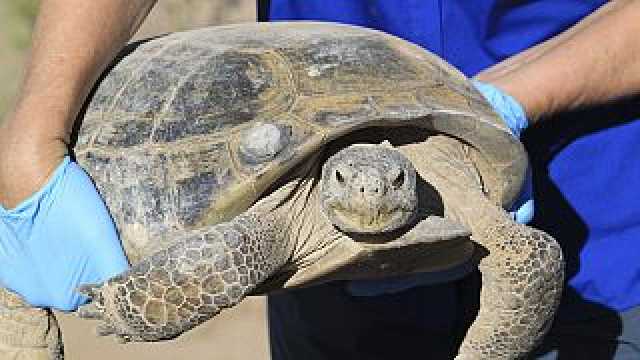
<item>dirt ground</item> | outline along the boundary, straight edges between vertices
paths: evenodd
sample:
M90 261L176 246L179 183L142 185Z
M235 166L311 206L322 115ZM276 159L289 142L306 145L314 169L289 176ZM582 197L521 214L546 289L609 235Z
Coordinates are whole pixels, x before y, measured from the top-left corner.
M250 297L233 309L225 311L207 323L173 341L150 344L117 344L113 338L98 338L95 334L95 322L79 319L71 314L57 314L63 333L67 360L134 360L205 360L268 359L268 344L266 332L265 301L263 297ZM161 0L152 12L135 38L143 38L164 33L212 25L255 21L255 0ZM38 0L21 0L14 2L0 2L0 79L3 85L0 91L0 119L14 100L29 42L31 25L37 9Z
M134 343L130 344L118 344L113 337L103 338L96 337L94 329L97 322L79 319L72 315L64 314L59 314L58 318L63 332L66 360L173 360L177 359L186 360L244 360L249 359L256 360L269 359L268 342L266 329L265 302L263 297L250 297L234 308L224 311L213 319L176 339L169 342L145 344Z

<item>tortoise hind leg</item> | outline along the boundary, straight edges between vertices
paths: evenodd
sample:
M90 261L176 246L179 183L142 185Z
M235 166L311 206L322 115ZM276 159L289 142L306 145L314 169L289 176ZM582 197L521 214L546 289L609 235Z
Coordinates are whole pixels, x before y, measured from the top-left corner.
M61 335L55 315L49 310L31 307L15 294L0 287L0 358L14 360L63 360L63 345Z
M505 212L493 218L480 227L481 231L475 232L473 238L489 251L489 255L482 259L479 267L482 274L482 284L479 313L467 333L460 350L457 360L482 359L520 359L535 348L549 328L559 302L564 278L564 264L560 247L552 237L542 231L513 222Z

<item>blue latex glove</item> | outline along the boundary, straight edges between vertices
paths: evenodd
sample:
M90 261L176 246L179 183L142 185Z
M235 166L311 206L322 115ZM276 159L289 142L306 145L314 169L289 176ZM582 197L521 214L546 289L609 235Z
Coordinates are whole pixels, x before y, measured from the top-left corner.
M486 99L505 122L515 137L519 138L523 130L528 126L528 122L525 111L518 101L511 96L505 93L496 87L492 85L475 80L471 80L475 87Z
M113 221L88 175L76 164L66 157L43 188L12 210L0 209L0 285L18 293L30 304L40 307L50 307L66 311L74 310L89 299L75 291L78 286L89 283L98 283L126 270L128 263L120 244Z
M422 286L451 281L461 278L475 268L475 264L464 264L453 269L435 273L425 273L381 280L364 280L347 282L346 288L354 296L372 296L400 292L418 286ZM505 122L515 137L519 138L522 131L527 127L528 123L524 109L514 98L492 85L474 80L473 84L492 106ZM532 220L534 212L534 204L532 196L532 181L530 171L528 171L522 191L513 206L510 212L516 222L526 224Z

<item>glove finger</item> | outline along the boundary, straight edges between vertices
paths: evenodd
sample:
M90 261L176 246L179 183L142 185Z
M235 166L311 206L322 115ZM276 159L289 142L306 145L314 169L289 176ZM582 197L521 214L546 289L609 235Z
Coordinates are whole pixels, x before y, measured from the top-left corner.
M507 125L515 137L520 138L521 132L528 127L528 122L526 112L520 103L514 98L505 92L490 84L481 82L476 80L471 80L476 89L481 93Z
M515 221L520 224L527 224L532 221L535 213L534 206L534 200L532 199L526 202L515 211L511 213Z
M535 213L533 194L532 175L530 169L528 169L522 189L517 199L511 208L510 214L515 221L520 224L526 224L532 221Z

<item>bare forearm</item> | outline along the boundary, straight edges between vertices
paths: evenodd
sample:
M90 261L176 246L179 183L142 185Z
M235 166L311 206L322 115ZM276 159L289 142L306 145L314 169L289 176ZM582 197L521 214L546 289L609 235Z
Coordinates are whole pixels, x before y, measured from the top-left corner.
M154 4L156 0L43 0L35 27L32 48L22 86L14 109L0 126L0 203L7 207L12 207L42 186L46 179L65 154L74 120L91 87L99 75L122 47L129 40Z
M67 141L75 117L91 86L100 73L137 29L155 1L151 0L44 0L41 5L40 14L36 23L32 50L16 112L26 112L38 114L20 125L39 133L53 134Z
M597 10L567 30L543 42L517 54L483 71L476 76L477 79L486 82L493 82L511 72L516 71L525 65L537 59L555 47L560 46L575 35L587 28L595 22L607 15L612 11L616 10L633 0L614 0L602 6Z
M636 61L640 53L640 43L636 40L640 29L640 1L613 1L606 10L578 25L536 54L521 62L512 70L491 78L480 74L479 79L492 82L513 96L523 104L532 122L558 112L599 104L635 94L640 91L640 64Z

